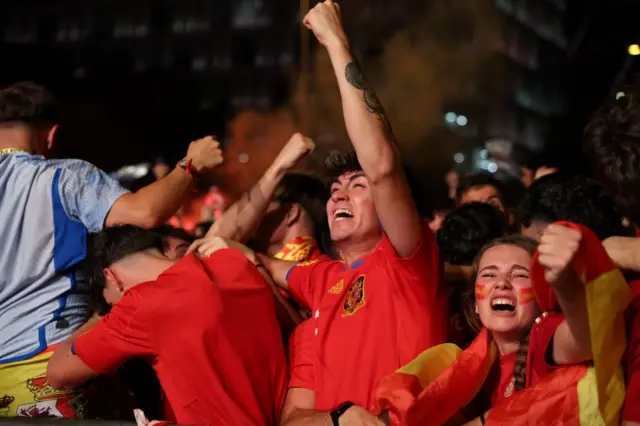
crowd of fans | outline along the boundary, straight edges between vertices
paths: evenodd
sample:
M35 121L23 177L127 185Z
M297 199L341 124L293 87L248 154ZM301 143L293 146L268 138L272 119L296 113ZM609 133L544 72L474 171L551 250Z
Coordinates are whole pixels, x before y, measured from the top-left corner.
M136 421L160 420L178 424L322 426L480 424L640 424L640 287L633 285L640 266L640 195L640 96L630 94L599 110L585 131L584 147L594 179L550 169L523 171L523 198L514 206L500 181L489 174L468 175L459 181L448 175L452 208L434 211L428 218L419 213L420 196L407 178L389 122L374 92L350 52L337 5L330 0L317 4L303 20L331 57L342 99L345 124L354 149L331 154L325 163L328 180L290 171L316 147L310 138L295 133L259 181L212 223L186 231L169 225L200 179L224 161L219 143L209 136L190 143L183 160L158 175L158 180L132 193L99 169L81 160L48 160L60 119L56 102L46 89L31 83L18 83L0 91L0 416L133 419L133 407L142 410Z

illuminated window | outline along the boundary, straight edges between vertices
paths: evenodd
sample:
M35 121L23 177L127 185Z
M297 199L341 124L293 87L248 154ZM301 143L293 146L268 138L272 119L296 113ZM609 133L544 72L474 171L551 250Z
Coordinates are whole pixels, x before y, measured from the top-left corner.
M218 53L213 57L212 64L211 63L212 68L221 69L229 69L231 66L231 59L228 53Z
M178 17L173 21L172 28L173 32L177 34L188 33L206 32L210 30L210 22L208 18L184 17Z
M192 64L192 69L195 71L203 71L208 68L208 61L206 57L202 56L193 59Z
M113 35L116 38L141 37L146 37L149 33L149 26L147 22L139 21L135 21L131 19L119 19L114 26Z
M294 60L293 54L290 52L283 52L280 54L279 61L279 65L283 66L287 66L292 64Z
M233 19L233 26L236 28L249 28L269 25L271 21L264 13L263 4L263 0L236 0L232 3L234 4Z

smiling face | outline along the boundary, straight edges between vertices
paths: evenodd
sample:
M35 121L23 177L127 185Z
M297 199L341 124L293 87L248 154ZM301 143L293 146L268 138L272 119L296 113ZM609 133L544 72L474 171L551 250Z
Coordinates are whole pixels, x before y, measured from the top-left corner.
M475 288L476 302L476 310L483 325L493 332L510 335L517 335L525 331L540 313L535 297L529 270L532 258L525 249L509 244L503 244L489 248L482 256L479 262Z
M367 179L363 172L351 172L341 175L331 186L331 195L326 207L330 232L332 240L337 243L349 240L363 241L369 239L379 239L381 232Z

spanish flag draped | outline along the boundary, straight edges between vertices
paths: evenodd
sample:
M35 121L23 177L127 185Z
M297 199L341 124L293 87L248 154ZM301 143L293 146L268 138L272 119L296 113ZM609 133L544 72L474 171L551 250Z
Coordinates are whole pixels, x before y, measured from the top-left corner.
M630 300L630 290L620 271L615 267L597 238L590 230L583 226L565 222L558 223L580 230L583 236L580 248L574 260L574 268L585 286L593 357L593 367L577 366L565 367L543 378L535 385L515 394L493 409L486 420L486 425L497 426L542 425L616 425L624 399L624 381L620 365L626 345L623 314ZM457 413L471 401L481 388L497 355L497 351L488 331L484 328L467 350L462 351L454 345L441 345L427 350L406 366L381 380L376 392L376 400L371 411L375 413L387 412L390 424L394 426L417 426L442 425L454 419ZM543 270L535 255L532 267L532 277L539 305L544 312L557 308L555 294L545 280Z

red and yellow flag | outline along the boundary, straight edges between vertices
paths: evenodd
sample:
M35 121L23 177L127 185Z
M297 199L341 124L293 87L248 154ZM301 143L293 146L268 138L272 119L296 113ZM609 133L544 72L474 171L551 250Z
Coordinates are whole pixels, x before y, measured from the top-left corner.
M315 241L312 237L296 237L286 243L278 253L273 256L277 259L289 261L303 261L315 258L320 254Z
M541 379L536 385L515 394L491 410L485 424L491 426L510 426L548 424L568 426L573 425L617 425L624 398L624 381L620 365L626 345L624 326L624 312L630 300L630 290L624 278L608 256L596 236L587 227L565 222L558 223L580 230L583 236L581 246L574 260L574 266L585 287L593 356L593 367L577 366L565 367ZM372 411L377 414L386 411L392 426L418 426L441 425L450 420L473 399L482 386L496 357L496 347L491 341L489 332L485 328L466 351L462 351L454 345L442 345L427 350L408 365L380 381ZM532 268L532 277L537 298L542 309L549 312L557 307L555 295L544 279L544 272L535 255Z

